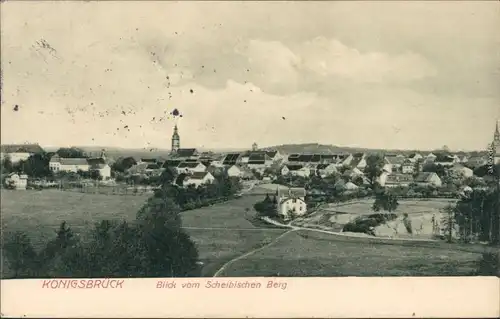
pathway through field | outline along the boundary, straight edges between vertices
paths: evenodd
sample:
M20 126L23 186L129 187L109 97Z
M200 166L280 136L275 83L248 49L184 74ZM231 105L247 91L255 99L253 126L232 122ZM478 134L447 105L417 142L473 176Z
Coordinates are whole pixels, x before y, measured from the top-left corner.
M290 229L290 230L282 234L269 243L259 248L250 251L242 255L231 260L226 263L215 273L213 277L217 277L222 273L226 270L225 269L234 263L251 255L267 248L271 246L277 242L278 240L287 235L297 230L298 229Z

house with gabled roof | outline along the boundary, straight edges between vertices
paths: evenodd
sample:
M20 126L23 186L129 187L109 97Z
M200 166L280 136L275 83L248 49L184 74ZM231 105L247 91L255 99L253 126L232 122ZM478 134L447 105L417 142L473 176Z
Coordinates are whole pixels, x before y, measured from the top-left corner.
M305 215L307 212L307 205L305 201L306 194L306 190L303 188L290 188L287 190L281 190L278 185L276 196L277 204L277 214L286 220L291 218Z
M282 167L281 171L281 175L284 176L290 175L292 176L309 177L311 173L310 169L302 165L296 164L287 164Z
M183 162L183 160L181 159L168 159L163 163L162 168L164 168L165 169L170 167L171 168L176 168L179 164Z
M205 172L207 167L201 163L199 162L184 161L179 164L176 168L178 174L184 173L188 174L190 173L201 172Z
M447 154L437 154L433 162L434 164L444 166L452 166L457 163L458 163L458 159L455 156Z
M181 158L185 159L190 158L197 158L199 157L199 153L196 148L178 148L173 154L172 152L172 157L177 158Z
M404 174L399 173L395 174L392 174L388 175L384 182L385 183L380 185L382 186L389 187L406 187L410 185L413 181L413 176L409 174Z
M191 185L197 187L215 182L215 178L210 172L204 171L206 172L194 172L185 176L183 183L183 187L187 187Z
M408 158L409 160L414 163L415 162L424 158L423 157L421 154L417 153L413 153L408 156Z
M32 144L6 144L0 145L0 156L2 160L6 157L8 157L12 163L16 163L22 160L26 160L32 155L37 154L44 153L43 148L39 144L36 143Z
M266 153L267 152L252 152L249 157L248 159L248 163L247 164L249 168L254 169L262 169L266 167L269 167L273 162Z
M222 161L223 165L234 165L238 163L241 155L241 153L228 153L224 158Z
M384 159L384 164L388 165L390 168L392 172L396 172L400 171L401 166L402 166L406 159L401 157L395 156L385 156Z
M349 166L352 168L357 168L361 170L363 170L366 166L367 165L366 160L366 154L362 153L354 153L356 154L352 154L352 159L348 165Z
M62 158L56 154L51 157L49 164L49 169L54 172L72 172L77 173L75 172L81 171L86 172L90 170L90 166L87 158Z
M441 187L442 185L442 181L438 175L434 172L422 172L418 174L418 176L414 179L414 183L415 183L422 186L432 186Z
M401 168L401 172L404 174L412 174L415 172L416 160L415 162L410 159L407 159L402 163Z

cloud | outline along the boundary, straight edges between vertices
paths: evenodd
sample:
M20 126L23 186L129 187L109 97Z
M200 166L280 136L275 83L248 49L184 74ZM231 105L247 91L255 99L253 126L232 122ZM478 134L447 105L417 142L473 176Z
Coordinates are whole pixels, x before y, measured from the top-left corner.
M387 84L395 82L405 82L419 80L436 75L436 71L430 63L422 56L412 52L408 52L397 55L392 55L381 52L369 52L363 53L356 49L347 46L336 39L328 39L324 37L317 37L294 46L293 50L282 43L278 41L250 40L244 45L238 46L234 51L247 57L253 69L259 71L266 85L275 86L281 83L285 83L289 86L296 85L305 71L311 72L321 77L337 77L360 83L382 83Z
M258 39L253 39L239 44L235 47L235 53L245 56L248 60L249 66L248 71L261 82L272 87L294 87L296 86L300 76L298 68L301 62L299 57L286 46L282 43L278 41L266 41Z
M422 56L412 52L409 52L397 55L391 55L381 52L369 52L363 53L356 49L347 46L336 39L327 39L323 37L318 37L302 44L298 49L298 53L302 58L304 67L323 76L337 76L357 82L371 82L380 83L401 82L418 80L436 75L436 71L430 63Z

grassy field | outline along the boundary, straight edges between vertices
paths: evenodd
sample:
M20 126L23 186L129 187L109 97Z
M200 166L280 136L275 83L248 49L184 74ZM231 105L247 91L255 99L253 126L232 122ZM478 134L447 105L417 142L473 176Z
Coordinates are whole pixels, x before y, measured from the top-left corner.
M90 194L66 191L51 190L37 191L15 191L1 190L1 211L2 231L8 232L15 231L23 231L27 233L37 247L48 240L54 238L55 232L62 221L66 221L68 225L78 233L82 233L87 228L96 222L105 219L131 220L135 219L136 213L150 195L135 195L127 196Z
M481 256L479 252L437 247L428 247L424 244L377 243L368 241L362 238L356 239L350 238L340 239L327 234L314 233L306 231L288 233L275 243L253 255L232 264L222 275L226 277L251 276L392 276L450 276L473 275L477 261Z
M257 248L270 242L286 230L281 229L267 228L257 225L251 221L254 216L253 205L257 200L254 196L240 198L229 202L184 212L182 214L183 225L193 240L197 245L199 252L201 261L205 264L202 275L207 276L211 276L226 262L250 250ZM204 228L206 229L190 229L190 227ZM216 228L212 230L208 228Z
M66 221L71 228L78 234L84 237L87 230L96 222L104 219L131 220L135 219L136 213L150 195L133 195L127 196L91 194L74 192L62 192L57 190L35 191L1 191L1 210L2 232L23 231L27 233L36 247L41 248L49 239L53 239L56 231L62 221ZM252 221L254 215L253 204L258 200L254 197L244 197L232 201L181 213L184 227L198 247L200 258L204 263L203 275L211 275L223 264L231 259L257 247L264 245L280 235L284 230L259 225Z

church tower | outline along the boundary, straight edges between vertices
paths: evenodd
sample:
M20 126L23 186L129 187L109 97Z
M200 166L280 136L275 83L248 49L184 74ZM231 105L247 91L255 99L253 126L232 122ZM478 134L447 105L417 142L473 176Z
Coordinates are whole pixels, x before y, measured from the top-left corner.
M492 144L494 156L494 163L499 164L500 162L500 133L498 121L496 123L496 127Z
M252 151L257 151L258 150L258 146L257 143L254 142L252 146Z
M171 148L172 152L176 152L179 150L180 146L180 137L179 137L177 125L175 125L174 130L172 137L171 144Z

